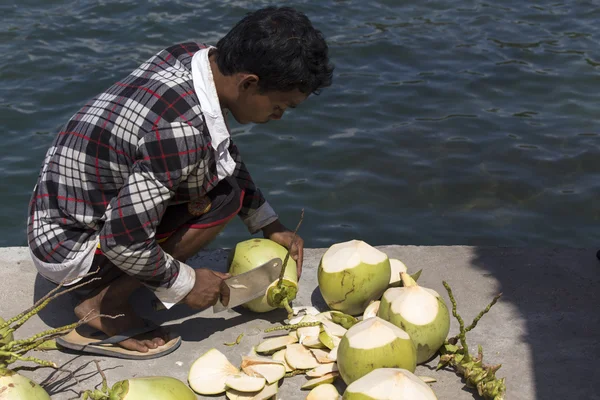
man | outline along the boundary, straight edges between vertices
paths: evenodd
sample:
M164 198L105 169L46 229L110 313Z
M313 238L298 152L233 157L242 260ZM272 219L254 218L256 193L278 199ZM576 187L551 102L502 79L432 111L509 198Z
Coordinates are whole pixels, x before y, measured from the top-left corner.
M192 43L178 44L161 51L124 78L91 100L66 123L47 152L32 198L28 221L28 240L33 260L40 274L52 282L81 277L99 269L99 273L82 279L101 278L84 286L83 298L74 311L79 318L101 314L124 316L114 319L97 317L87 325L103 333L111 345L99 345L97 337L76 333L60 341L62 345L75 349L130 358L151 358L172 352L180 344L134 314L128 300L133 291L142 285L150 289L167 308L180 301L195 309L205 309L221 299L225 305L228 300L227 286L222 281L228 275L201 268L194 270L184 262L212 240L236 214L241 218L251 233L262 231L263 236L288 247L292 238L251 178L229 133L224 114L228 111L241 124L266 122L280 119L288 108L295 108L311 94L331 85L333 66L329 64L327 43L305 15L293 9L268 7L249 14L213 47ZM298 237L290 252L301 273L303 241Z

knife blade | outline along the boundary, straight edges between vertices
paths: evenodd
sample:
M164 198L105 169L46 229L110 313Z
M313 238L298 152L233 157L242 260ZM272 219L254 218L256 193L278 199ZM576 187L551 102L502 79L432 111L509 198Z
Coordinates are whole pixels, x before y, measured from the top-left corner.
M219 300L213 307L213 312L216 313L239 306L264 295L268 287L279 278L282 267L282 260L279 258L274 258L266 263L249 271L232 277L225 280L225 282L229 288L230 292L230 297L228 305L224 306Z
M229 288L230 294L229 302L227 306L223 306L219 300L213 307L213 313L221 312L227 309L233 308L255 299L263 295L269 286L278 279L281 272L283 261L279 258L273 258L267 262L249 271L229 278L224 281ZM153 298L151 306L156 312L167 309L159 300Z

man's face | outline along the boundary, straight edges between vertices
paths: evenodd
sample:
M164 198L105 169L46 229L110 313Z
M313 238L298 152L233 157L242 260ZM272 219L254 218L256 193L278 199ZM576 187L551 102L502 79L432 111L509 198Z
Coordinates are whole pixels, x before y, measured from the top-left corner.
M239 89L237 100L229 106L231 113L238 123L242 124L253 123L265 123L271 120L277 120L281 119L285 111L289 108L294 108L304 101L308 95L297 90L286 92L281 92L273 91L262 93L258 90L257 81L241 82Z

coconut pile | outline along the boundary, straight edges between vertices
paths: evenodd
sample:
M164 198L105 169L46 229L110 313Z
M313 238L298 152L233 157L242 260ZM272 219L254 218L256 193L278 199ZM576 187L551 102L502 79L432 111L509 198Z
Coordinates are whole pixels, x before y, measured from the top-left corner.
M393 259L363 241L352 240L332 245L322 257L318 269L318 286L329 310L320 311L312 307L291 307L290 303L295 298L298 288L295 262L289 258L284 275L286 284L281 291L277 291L277 282L273 283L263 297L244 305L255 312L267 312L277 308L286 308L289 312L287 324L267 329L263 340L247 354L242 356L240 365L235 365L216 348L211 349L198 358L190 368L188 382L192 390L201 395L224 395L231 400L258 400L277 399L278 388L286 377L303 375L307 378L300 388L307 393L293 397L311 400L432 400L437 398L430 385L435 379L415 375L416 366L441 355L439 367L451 366L465 378L468 386L475 387L484 399L503 400L505 388L503 379L497 380L494 374L498 367L483 366L481 350L479 357L470 357L467 346L458 346L458 341L466 345L465 335L497 299L466 329L461 322L461 335L448 339L450 324L450 312L443 298L435 290L417 285L421 270L411 276L402 260ZM285 258L287 252L285 248L267 239L254 239L237 245L229 260L232 274L245 272L275 257ZM345 388L341 394L334 384L338 380L343 381ZM452 296L453 315L457 316Z

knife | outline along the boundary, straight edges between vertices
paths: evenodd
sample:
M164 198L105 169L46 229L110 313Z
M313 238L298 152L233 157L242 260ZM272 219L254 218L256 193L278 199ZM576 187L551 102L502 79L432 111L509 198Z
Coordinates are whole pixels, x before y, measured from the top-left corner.
M213 312L216 313L239 306L264 295L268 287L279 278L281 271L283 261L279 258L273 258L267 262L249 271L229 278L224 281L229 288L230 294L229 302L227 306L223 306L219 300L213 307ZM166 309L160 301L156 299L152 301L152 308L157 311Z

